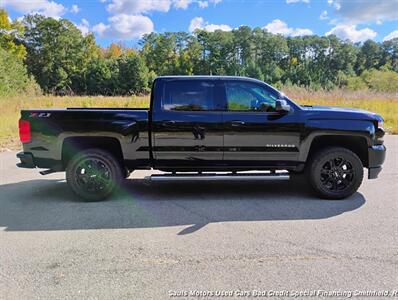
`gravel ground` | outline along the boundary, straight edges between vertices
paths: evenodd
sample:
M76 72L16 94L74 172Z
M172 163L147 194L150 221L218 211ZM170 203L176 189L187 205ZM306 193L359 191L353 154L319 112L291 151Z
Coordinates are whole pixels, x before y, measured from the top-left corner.
M36 170L16 169L15 151L0 153L0 299L88 299L167 299L188 294L189 298L212 298L210 294L225 293L225 298L254 298L256 291L263 294L260 298L282 298L299 296L293 293L321 291L334 293L337 299L348 297L350 292L354 293L388 291L391 298L398 289L398 189L398 136L387 136L388 157L378 180L365 180L358 192L348 199L341 201L321 201L299 182L197 182L185 183L167 182L150 184L142 178L151 172L134 172L123 189L109 201L97 203L84 203L75 198L66 185L63 172L42 177ZM205 297L189 296L198 293Z

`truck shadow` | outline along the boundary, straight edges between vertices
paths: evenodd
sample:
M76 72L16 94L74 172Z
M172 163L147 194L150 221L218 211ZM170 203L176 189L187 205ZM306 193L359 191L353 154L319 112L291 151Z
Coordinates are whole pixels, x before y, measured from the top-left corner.
M218 222L241 221L312 220L329 218L360 208L365 202L363 195L357 192L348 199L341 201L325 201L314 196L309 189L299 182L192 182L180 183L174 182L150 183L142 179L129 180L110 200L101 202L81 202L69 189L65 181L43 179L0 185L0 228L4 227L6 231L67 230L90 229L145 228L171 226L188 226L177 234L191 234L209 223Z

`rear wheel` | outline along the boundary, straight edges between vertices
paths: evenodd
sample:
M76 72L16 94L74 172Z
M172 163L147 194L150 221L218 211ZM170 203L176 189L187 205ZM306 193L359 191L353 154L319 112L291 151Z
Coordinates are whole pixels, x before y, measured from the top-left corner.
M355 193L361 184L363 179L363 166L361 161L357 155L348 149L338 147L323 149L315 155L311 161L309 178L312 186L317 193L321 196L328 199L343 199Z
M119 162L111 153L100 149L88 149L74 156L69 162L66 169L66 175L67 183L75 194L87 201L100 201L111 195L122 180L124 174Z

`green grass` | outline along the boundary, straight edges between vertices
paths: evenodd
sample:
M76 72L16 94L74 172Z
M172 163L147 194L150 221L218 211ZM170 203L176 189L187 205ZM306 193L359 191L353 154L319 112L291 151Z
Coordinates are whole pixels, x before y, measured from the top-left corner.
M0 151L6 149L16 149L20 147L18 133L18 121L21 109L44 109L74 107L111 107L130 108L137 107L142 108L149 107L149 96L115 97L105 97L99 96L95 97L71 96L60 97L56 96L40 96L38 97L14 97L0 98ZM348 92L340 90L329 92L322 91L312 92L298 88L287 88L283 90L288 96L300 104L336 106L365 109L380 114L385 120L385 127L388 132L392 134L398 134L398 94L391 94L375 93L367 91L361 92Z

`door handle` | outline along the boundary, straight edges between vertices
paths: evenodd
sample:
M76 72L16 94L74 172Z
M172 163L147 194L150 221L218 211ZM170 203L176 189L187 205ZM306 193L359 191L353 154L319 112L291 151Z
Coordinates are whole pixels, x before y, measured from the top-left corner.
M175 125L176 122L171 120L169 121L163 121L162 124L164 126L171 126Z
M232 121L231 124L233 126L240 126L245 125L245 122L243 121Z

